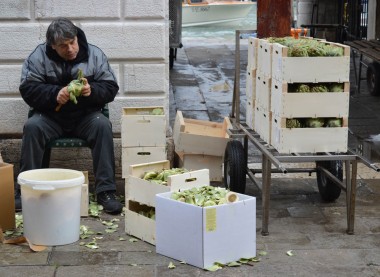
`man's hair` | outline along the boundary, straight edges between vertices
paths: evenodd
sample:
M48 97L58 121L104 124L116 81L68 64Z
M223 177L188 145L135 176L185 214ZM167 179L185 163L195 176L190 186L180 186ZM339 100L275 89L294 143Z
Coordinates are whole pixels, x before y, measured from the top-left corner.
M77 28L69 19L60 17L52 21L47 30L46 35L46 42L49 46L57 44L65 40L70 39L74 39L77 34Z

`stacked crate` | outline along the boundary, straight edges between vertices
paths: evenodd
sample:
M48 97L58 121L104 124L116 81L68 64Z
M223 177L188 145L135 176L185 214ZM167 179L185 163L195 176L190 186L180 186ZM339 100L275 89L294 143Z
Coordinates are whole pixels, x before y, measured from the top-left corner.
M255 107L256 93L255 95L256 87L256 79L257 59L258 39L250 37L248 40L248 60L246 76L246 124L252 129L254 129L254 121Z
M168 179L167 185L164 185L142 179L146 172L159 171L170 168L170 162L166 160L156 162L132 165L130 167L130 173L126 187L126 193L128 196L126 200L125 223L125 230L127 234L132 235L155 246L156 230L155 218L146 216L146 212L155 211L155 197L157 193L159 193L189 189L202 186L209 185L209 173L208 169L204 169L196 171L192 171L181 174L169 176Z
M350 47L340 44L328 42L322 42L333 46L343 48L343 56L319 57L288 57L288 47L275 43L272 50L272 71L271 102L272 122L270 143L281 153L308 152L346 152L348 139L349 87L350 57ZM297 119L298 118L341 118L343 122L342 127L300 128L286 128L286 119ZM319 85L335 83L344 85L343 92L303 93L289 93L289 85L299 83L312 83Z
M167 159L166 144L166 118L163 107L133 107L129 108L123 108L122 112L121 125L122 155L122 178L128 178L129 174L129 165L158 161ZM153 115L154 111L159 111L159 110L163 111L161 115Z
M175 147L175 151L178 158L178 166L183 167L189 170L196 170L206 168L210 169L210 181L222 181L223 177L222 167L226 145L230 138L226 130L232 127L228 117L225 118L223 123L221 123L183 118L182 111L177 111L173 131L173 136Z

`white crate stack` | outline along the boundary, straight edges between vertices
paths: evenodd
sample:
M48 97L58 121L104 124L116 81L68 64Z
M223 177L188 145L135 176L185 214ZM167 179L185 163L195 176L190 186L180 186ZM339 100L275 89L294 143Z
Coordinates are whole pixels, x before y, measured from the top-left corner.
M349 91L350 51L349 47L345 45L323 41L324 43L343 48L343 56L325 57L288 57L288 47L262 39L251 39L257 47L257 60L255 92L256 98L254 102L254 130L259 134L261 138L274 147L281 153L308 152L347 152L348 133ZM299 128L286 128L286 119L309 118L336 118L343 118L343 127ZM322 83L338 83L343 84L344 92L307 93L291 93L288 86L295 83L311 83L315 84Z
M129 195L126 199L125 224L125 229L126 233L149 243L155 245L156 235L156 226L155 219L146 216L142 213L156 208L155 199L156 194L165 192L183 190L208 185L210 184L209 177L209 170L205 169L169 176L168 179L167 185L162 185L143 179L144 173L152 171L159 171L170 168L170 162L166 160L156 162L131 165L130 168L130 174L127 182L126 183L126 195Z
M178 158L178 166L183 167L189 170L196 170L206 168L210 169L210 181L222 181L223 177L222 167L224 159L224 154L227 143L230 139L226 129L231 128L231 124L227 116L222 123L183 118L182 111L177 111L176 117L173 129L173 138L175 146L175 151Z
M155 110L160 110L164 111L164 107L130 107L122 109L121 128L122 154L122 178L128 178L129 174L129 166L135 164L165 160L167 159L166 134L166 117L164 114L160 115L154 115L151 113Z
M288 47L276 43L273 44L272 59L272 87L271 92L272 98L271 105L272 119L271 138L270 143L281 153L308 152L347 152L348 136L349 94L350 50L348 46L331 42L321 41L321 43L330 44L331 46L343 48L343 56L325 57L288 57ZM301 128L286 128L286 118L343 118L343 123L342 127ZM305 93L289 93L288 89L290 83L312 83L316 84L337 83L343 84L343 92Z

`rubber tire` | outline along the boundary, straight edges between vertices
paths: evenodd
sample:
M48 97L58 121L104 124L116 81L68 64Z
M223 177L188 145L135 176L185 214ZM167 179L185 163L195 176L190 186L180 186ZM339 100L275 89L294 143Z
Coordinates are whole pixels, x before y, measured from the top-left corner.
M335 184L332 180L328 179L326 175L320 170L317 170L317 182L320 195L323 201L328 202L332 202L339 198L341 192L341 188ZM343 182L343 161L322 161L320 162L316 162L317 167L321 166L325 168L337 178Z
M374 96L380 96L380 64L376 62L373 62L368 65L366 76L367 78L367 85L369 93Z
M245 158L244 149L240 141L234 140L230 140L227 144L225 151L224 164L224 184L226 188L230 190L235 192L244 194L246 186L246 172L247 162Z

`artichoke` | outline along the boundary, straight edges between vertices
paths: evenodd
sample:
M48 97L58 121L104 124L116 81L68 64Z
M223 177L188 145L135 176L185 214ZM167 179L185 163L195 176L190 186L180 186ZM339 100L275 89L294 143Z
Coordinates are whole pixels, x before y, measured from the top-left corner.
M344 84L342 83L332 83L334 84L330 85L329 91L332 92L344 92Z
M296 92L303 92L301 93L306 92L310 92L311 90L309 85L305 84L299 84L296 89Z
M329 56L343 56L344 52L343 48L331 45L326 45L325 48L326 54L324 55Z
M301 122L297 119L286 119L286 128L300 128L302 127Z
M328 88L324 85L315 85L311 87L311 92L328 92Z
M307 118L305 121L305 127L314 128L319 128L324 126L324 119L322 118Z
M83 87L84 87L84 81L82 80L83 76L83 73L81 69L79 69L78 72L78 77L76 80L72 80L69 84L67 89L70 95L70 100L75 104L77 104L77 99L75 98L81 96Z
M326 120L326 127L342 127L342 118L331 118Z

